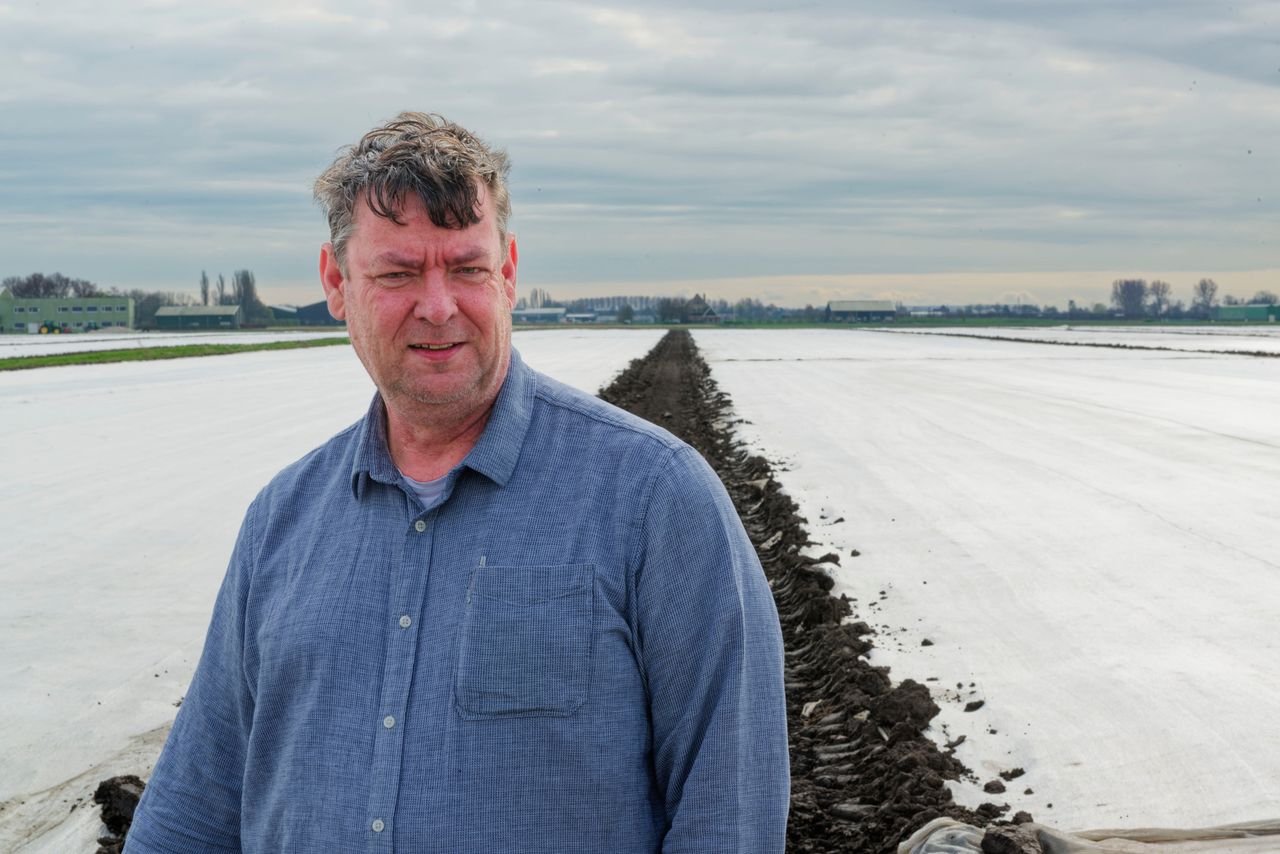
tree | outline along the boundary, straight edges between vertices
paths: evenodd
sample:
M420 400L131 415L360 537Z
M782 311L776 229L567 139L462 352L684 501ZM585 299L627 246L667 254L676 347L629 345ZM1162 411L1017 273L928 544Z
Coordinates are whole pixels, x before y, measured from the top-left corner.
M1214 280L1207 278L1202 278L1194 287L1193 291L1192 308L1193 313L1202 318L1208 319L1212 308L1217 301L1218 286Z
M1142 316L1147 292L1147 282L1142 279L1118 279L1113 282L1111 299L1114 307L1120 310L1126 318L1134 318Z
M1280 296L1273 292L1268 290L1260 290L1250 299L1250 303L1255 304L1260 304L1275 305L1280 304Z
M686 300L682 298L664 298L659 300L657 308L657 316L659 321L664 323L681 322L685 321Z
M252 271L246 269L234 271L232 280L234 296L234 304L239 305L243 311L246 324L271 322L273 316L270 310L258 297L256 289L256 279Z
M1223 305L1232 306L1243 305L1245 301L1230 294L1228 294L1223 296L1221 301Z
M202 270L200 280L200 292L202 305L209 306L210 290L210 282L206 272Z
M621 323L630 323L634 318L634 308L629 304L623 304L619 309L617 313L617 320Z
M226 285L223 275L219 272L217 283L217 287L218 305L226 305L230 303L226 292Z
M5 278L0 285L16 298L65 298L69 297L86 298L106 295L104 291L95 284L87 280L71 278L56 272L47 276L41 273L33 273L27 276Z
M1169 283L1161 280L1153 280L1148 287L1148 295L1150 299L1151 314L1157 318L1164 316L1170 304L1171 287Z

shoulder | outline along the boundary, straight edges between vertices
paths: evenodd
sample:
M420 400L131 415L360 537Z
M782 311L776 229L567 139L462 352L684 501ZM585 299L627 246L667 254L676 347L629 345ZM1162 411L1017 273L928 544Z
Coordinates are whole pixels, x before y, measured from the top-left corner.
M691 449L688 445L665 429L594 396L560 382L544 374L534 371L533 375L535 380L535 417L576 424L586 435L645 448L654 453L666 452L665 456Z
M351 489L353 465L366 420L361 419L298 459L283 467L259 492L250 509L250 514L270 516L292 513L304 504L314 504L326 494L345 489L349 493Z

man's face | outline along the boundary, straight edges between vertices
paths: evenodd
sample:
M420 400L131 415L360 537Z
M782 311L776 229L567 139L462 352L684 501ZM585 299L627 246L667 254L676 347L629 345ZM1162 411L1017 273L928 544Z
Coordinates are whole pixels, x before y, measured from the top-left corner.
M393 413L412 419L442 415L452 420L465 420L487 411L498 393L508 367L517 256L514 237L504 245L497 231L492 199L482 192L482 221L463 229L445 229L432 224L419 198L406 198L397 212L403 226L372 213L363 201L357 204L353 231L346 245L345 274L338 264L329 243L322 250L320 268L329 308L335 318L346 320L354 349Z

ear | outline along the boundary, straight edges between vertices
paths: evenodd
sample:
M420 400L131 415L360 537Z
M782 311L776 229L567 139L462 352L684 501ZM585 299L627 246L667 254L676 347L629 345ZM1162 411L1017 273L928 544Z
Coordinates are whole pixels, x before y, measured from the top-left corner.
M322 246L319 264L320 276L330 314L336 320L346 320L345 301L345 291L346 281L336 257L331 243L326 243Z
M514 308L516 297L516 274L518 263L518 250L515 235L509 234L507 249L501 271L503 278L504 292L507 298L510 308Z

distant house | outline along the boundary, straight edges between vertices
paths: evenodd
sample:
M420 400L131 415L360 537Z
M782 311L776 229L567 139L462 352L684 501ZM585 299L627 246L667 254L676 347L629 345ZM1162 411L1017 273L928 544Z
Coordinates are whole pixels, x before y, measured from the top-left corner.
M239 329L243 324L243 311L239 305L224 305L210 306L199 305L195 306L164 306L158 309L155 316L157 329L182 330L223 329Z
M689 323L719 323L721 319L718 313L714 311L701 295L696 295L686 303L685 312Z
M830 320L838 322L843 321L892 321L896 315L896 309L894 303L888 300L834 300L828 302L826 312Z
M512 321L516 324L557 324L566 322L566 309L562 307L536 308L516 309L512 311Z
M587 324L596 322L596 314L593 312L576 312L574 313L566 313L564 317L565 322L573 324Z
M38 334L41 330L81 332L107 328L132 327L134 323L135 304L133 299L120 296L111 296L80 298L25 298L12 296L8 290L0 291L0 332Z

